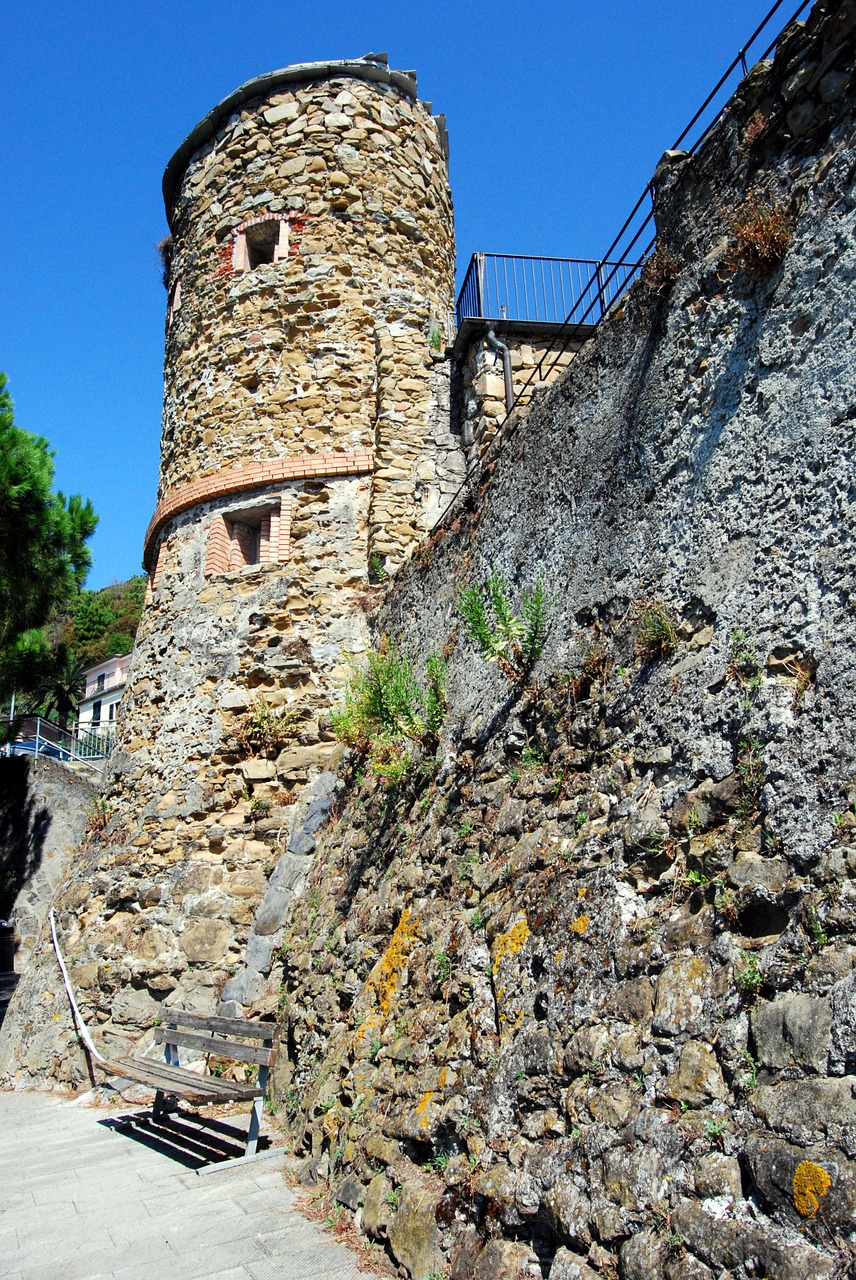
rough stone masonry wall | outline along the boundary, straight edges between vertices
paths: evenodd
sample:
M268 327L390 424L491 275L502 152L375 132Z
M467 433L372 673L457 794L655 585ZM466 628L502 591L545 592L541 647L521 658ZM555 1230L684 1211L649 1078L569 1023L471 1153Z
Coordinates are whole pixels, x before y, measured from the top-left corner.
M93 779L47 757L33 758L13 756L0 759L0 919L9 919L14 929L14 971L19 974L25 970L31 953L38 942L52 895L66 872L86 829L87 815L97 790Z
M328 711L346 675L346 658L365 649L371 551L392 567L453 491L463 461L449 428L448 365L432 351L432 333L451 307L454 244L443 138L425 106L387 86L341 77L270 94L237 111L187 166L173 211L160 506L148 540L154 587L139 630L105 795L111 817L105 831L91 833L62 893L62 936L86 1017L110 1055L128 1053L145 1037L163 998L211 1013L244 960L254 916L275 867L318 796L301 792L334 749ZM3 1060L16 1083L81 1082L87 1077L48 950L20 985L5 1025ZM290 516L278 561L207 574L210 531L231 514L281 496ZM248 271L233 270L235 230L267 214L289 217L289 257ZM246 739L247 714L261 709L296 717L276 740ZM249 470L266 463L289 467L289 478L265 484ZM244 490L229 479L235 471L258 478Z
M558 386L539 399L473 500L397 582L377 626L423 660L434 645L449 654L449 713L437 750L396 794L352 774L346 801L319 840L315 865L272 970L269 1009L280 999L290 1057L278 1069L278 1097L305 1158L303 1181L328 1175L342 1215L359 1205L359 1225L410 1275L645 1280L814 1280L852 1274L856 1199L855 640L856 367L853 350L856 209L853 63L856 9L849 3L818 3L808 26L789 29L773 63L750 74L700 153L658 170L658 233L680 264L672 289L637 283ZM469 646L454 608L459 588L497 568L529 588L542 568L555 601L549 642L524 689ZM757 277L731 261L733 211L758 188L790 210L794 236L781 265ZM678 647L658 658L644 647L645 600L675 616Z
M507 415L502 357L480 338L469 346L466 358L457 374L460 381L460 409L464 444L472 448L472 457L483 456ZM507 331L499 334L500 340L509 347L515 396L514 414L518 417L525 411L534 395L555 382L564 374L576 353L577 343L565 350L554 347L552 338L526 339Z
M453 302L454 242L447 168L437 124L423 105L392 88L343 76L274 93L245 106L188 165L172 217L171 288L180 281L180 300L167 328L160 498L207 473L266 458L374 448L378 466L372 492L371 549L396 564L413 537L427 531L444 495L452 492L459 463L455 442L436 412L432 329L443 331ZM285 218L289 224L289 257L248 272L233 269L234 232L246 222L266 215Z

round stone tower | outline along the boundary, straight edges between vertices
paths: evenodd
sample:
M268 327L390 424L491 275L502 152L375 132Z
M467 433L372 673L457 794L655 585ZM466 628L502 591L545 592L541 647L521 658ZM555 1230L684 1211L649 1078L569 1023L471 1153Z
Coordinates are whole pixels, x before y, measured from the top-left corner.
M324 801L325 765L335 746L328 715L352 656L367 646L365 611L381 581L434 522L464 471L458 439L450 433L447 322L453 306L454 240L444 121L417 99L415 73L390 71L383 55L358 60L293 66L247 82L217 106L191 133L166 168L164 192L171 235L163 246L167 292L165 385L160 486L143 553L150 586L108 773L104 832L93 834L58 902L61 935L75 967L84 1014L112 1055L132 1047L155 1020L158 999L211 1011L249 958L258 973L269 957L284 896L300 882ZM30 1028L44 1021L43 1049L27 1058L27 1071L69 1080L81 1067L64 1012L36 988L22 998ZM252 1005L246 984L225 999Z
M164 174L164 195L172 235L166 245L168 304L161 478L158 506L146 537L145 565L161 576L176 559L169 547L180 517L223 499L298 480L372 475L372 482L351 487L368 495L368 550L389 571L415 536L429 527L442 499L442 454L453 442L438 440L432 409L434 353L445 348L446 322L453 304L454 245L444 123L417 99L414 73L390 72L380 58L292 67L248 82L212 111L180 147ZM222 569L215 549L206 568L211 577ZM297 504L298 489L291 488L285 508Z

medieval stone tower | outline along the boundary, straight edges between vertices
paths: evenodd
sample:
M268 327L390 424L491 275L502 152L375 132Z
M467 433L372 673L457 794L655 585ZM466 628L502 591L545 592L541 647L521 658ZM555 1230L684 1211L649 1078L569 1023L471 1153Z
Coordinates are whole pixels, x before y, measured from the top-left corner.
M111 1053L128 1050L154 1021L156 1001L169 997L190 1008L213 1009L247 957L260 968L272 949L275 919L250 937L259 902L276 898L278 863L305 855L312 841L289 839L319 792L304 785L319 777L335 744L328 715L351 656L365 649L372 582L394 571L416 539L429 529L463 474L463 457L449 427L449 373L444 354L453 299L454 241L444 121L417 99L415 73L389 71L385 56L294 66L249 81L218 105L191 133L166 168L164 192L171 237L164 245L168 294L160 486L143 553L151 582L108 778L106 832L94 836L57 906L86 1015ZM31 1073L74 1079L82 1068L62 1006L61 1024L27 1029Z

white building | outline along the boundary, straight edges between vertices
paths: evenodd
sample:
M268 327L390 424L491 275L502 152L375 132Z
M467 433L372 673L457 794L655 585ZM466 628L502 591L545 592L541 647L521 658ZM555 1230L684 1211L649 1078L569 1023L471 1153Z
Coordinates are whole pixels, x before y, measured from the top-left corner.
M98 734L112 737L121 700L125 687L132 653L109 658L84 670L85 683L83 696L79 704L78 719L78 736L89 734Z

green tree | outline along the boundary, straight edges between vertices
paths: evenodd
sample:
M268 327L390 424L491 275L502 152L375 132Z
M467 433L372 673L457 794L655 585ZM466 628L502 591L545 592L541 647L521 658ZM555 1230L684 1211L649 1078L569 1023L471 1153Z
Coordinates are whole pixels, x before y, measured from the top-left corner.
M0 373L0 697L6 701L14 688L34 690L44 672L44 658L50 652L46 637L32 634L45 625L51 612L80 591L92 560L87 543L98 522L91 503L78 495L66 496L52 488L54 478L53 455L47 441L16 426L6 376Z
M55 718L61 729L67 729L69 720L78 707L84 686L84 662L62 642L51 651L45 661L34 692L46 716Z
M144 603L147 579L139 574L124 582L113 584L96 592L83 589L66 611L57 630L57 635L87 666L131 650Z

